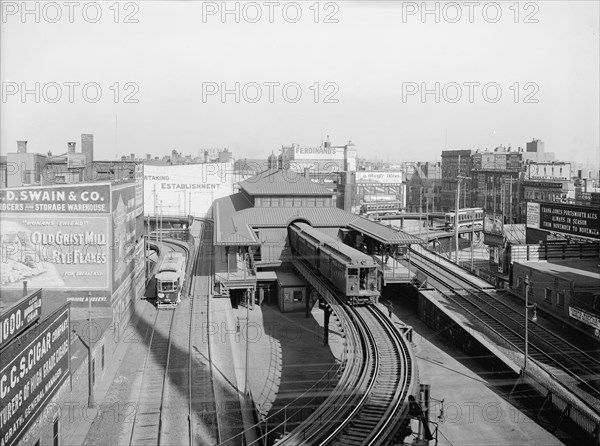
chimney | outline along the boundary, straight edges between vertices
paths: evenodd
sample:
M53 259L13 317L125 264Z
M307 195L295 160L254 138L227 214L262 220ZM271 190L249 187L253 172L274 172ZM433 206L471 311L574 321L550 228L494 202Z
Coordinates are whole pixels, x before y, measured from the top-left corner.
M130 155L131 160L135 160L135 155L136 154L132 153Z
M204 163L208 163L209 161L209 155L207 150L205 150L204 153Z
M68 142L68 153L71 154L75 153L76 151L76 143L74 142Z
M304 169L304 177L308 179L309 177L310 179L310 168L306 167Z
M93 134L82 134L81 137L82 148L82 152L85 157L85 161L86 165L90 165L93 161Z
M27 151L27 141L17 141L17 152L20 153L26 153Z

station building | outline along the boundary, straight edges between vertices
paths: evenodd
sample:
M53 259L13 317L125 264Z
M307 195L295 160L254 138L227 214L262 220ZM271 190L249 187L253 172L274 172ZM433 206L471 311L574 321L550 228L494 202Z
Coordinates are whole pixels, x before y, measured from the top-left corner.
M384 249L400 250L412 243L424 243L421 239L392 229L335 207L332 192L311 180L308 170L301 174L291 169L273 167L239 183L239 193L215 200L214 207L215 231L214 252L215 296L231 297L234 305L253 295L259 303L264 299L277 301L281 311L297 310L306 306L307 293L291 293L286 300L277 295L278 291L299 284L288 275L277 277L278 272L294 273L289 262L290 249L287 240L287 227L296 221L304 222L333 238L357 248L376 254ZM384 283L409 282L410 278L406 270L392 262L395 266L386 268L382 279Z

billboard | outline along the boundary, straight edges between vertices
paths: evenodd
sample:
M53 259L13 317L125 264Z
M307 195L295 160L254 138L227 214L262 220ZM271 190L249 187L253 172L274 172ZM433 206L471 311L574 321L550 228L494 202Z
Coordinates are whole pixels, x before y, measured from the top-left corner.
M232 161L227 163L212 163L170 166L162 166L144 165L144 216L182 216L193 215L197 217L204 217L209 216L212 204L215 199L224 197L233 194L234 173Z
M70 309L68 304L55 312L46 320L20 338L21 343L14 343L3 352L4 361L0 374L0 420L1 444L7 446L16 445L20 439L69 375L70 355Z
M401 184L403 179L403 171L356 171L356 183L371 184Z
M35 214L2 213L0 217L2 258L0 272L1 284L2 288L20 288L22 280L27 280L30 286L35 288L73 290L107 289L109 285L109 217L78 214L66 216L51 213Z
M42 304L41 297L41 289L22 299L9 308L6 312L0 315L0 350L10 343L10 341L17 336L27 328L39 320L41 313L41 308Z
M95 184L91 185L72 185L45 187L12 188L0 190L0 212L28 213L77 213L94 214L103 213L108 214L110 210L110 184Z
M112 244L113 249L112 272L112 292L114 293L119 286L123 281L133 270L136 260L134 254L137 245L136 208L136 191L137 185L129 183L114 187L112 193L112 231L113 235Z
M600 210L595 208L578 206L559 203L535 203L527 202L527 227L569 235L572 235L600 240Z
M317 147L302 147L295 145L287 152L291 154L290 160L344 160L344 147L319 146Z

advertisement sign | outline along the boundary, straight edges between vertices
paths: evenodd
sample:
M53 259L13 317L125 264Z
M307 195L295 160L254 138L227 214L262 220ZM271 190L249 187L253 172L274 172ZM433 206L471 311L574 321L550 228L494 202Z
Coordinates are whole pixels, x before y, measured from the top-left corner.
M356 171L356 183L375 184L401 184L403 177L403 171Z
M136 212L136 201L135 197L137 185L129 184L113 187L112 198L113 251L112 272L112 291L114 292L128 275L132 272L135 266L136 260L134 255L137 243Z
M526 217L526 227L530 228L539 229L540 227L540 203L527 202Z
M29 213L75 213L96 214L101 213L108 214L110 210L110 184L93 184L89 185L72 185L44 187L13 188L0 190L0 212Z
M484 233L503 235L504 231L503 226L502 216L500 215L489 214L485 214L484 219Z
M344 160L344 148L342 147L321 146L315 147L302 147L295 145L292 150L288 151L293 155L289 159L294 160Z
M527 227L560 233L596 239L600 239L600 210L595 208L570 205L559 203L527 203Z
M21 288L23 280L28 280L29 285L35 288L73 290L107 289L109 285L109 216L90 216L81 214L67 217L48 213L43 215L3 213L0 217L2 261L0 272L1 286L7 288Z
M10 343L10 341L24 331L24 330L38 321L41 315L41 308L42 304L41 297L41 289L20 300L0 316L0 350Z
M3 352L3 357L7 359L0 372L0 420L1 444L7 446L16 445L20 439L69 375L70 319L70 310L67 304L21 338L21 343L14 343Z
M233 163L213 163L171 166L160 166L144 165L144 216L182 216L193 215L197 217L208 217L214 200L233 194Z
M597 329L600 329L600 318L590 313L580 309L573 307L569 306L569 316Z

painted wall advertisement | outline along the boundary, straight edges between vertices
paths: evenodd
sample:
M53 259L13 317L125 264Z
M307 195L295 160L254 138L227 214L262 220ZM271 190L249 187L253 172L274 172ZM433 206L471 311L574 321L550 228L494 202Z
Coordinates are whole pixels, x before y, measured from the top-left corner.
M132 272L138 259L135 258L135 252L137 243L136 238L136 209L135 186L131 184L127 184L114 188L112 194L112 216L114 257L112 263L112 292L115 292L124 279Z
M144 215L153 217L161 215L170 216L182 216L193 215L197 217L207 217L211 211L212 204L215 199L231 195L233 191L234 176L233 169L233 163L212 163L174 166L160 166L144 165Z
M68 304L55 312L47 319L22 337L20 343L14 343L1 353L7 360L3 365L0 374L0 420L1 444L7 446L16 445L20 439L69 375L69 351L70 345L69 333L70 309Z
M316 147L301 147L296 144L287 152L291 154L290 159L293 160L344 160L344 147L333 147L324 145Z
M373 184L402 184L403 172L401 171L356 171L356 183Z
M559 203L527 203L527 227L565 234L596 239L600 239L600 210L597 209Z
M27 328L39 320L41 313L42 300L41 299L41 289L22 299L9 308L7 311L0 315L0 349L4 348L13 339L21 333Z
M76 294L93 290L105 290L109 289L110 238L109 225L110 199L110 184L97 184L95 185L13 189L0 191L0 207L4 210L0 215L1 241L1 287L6 288L21 288L23 280L27 280L30 287L68 291Z

